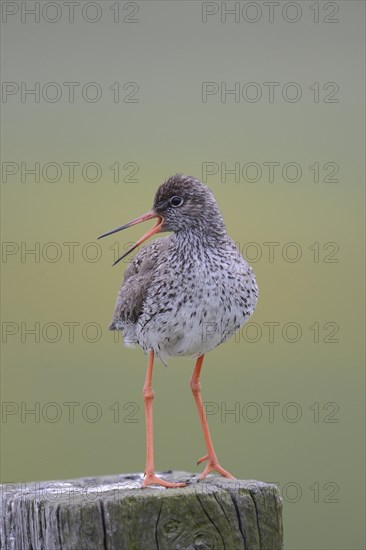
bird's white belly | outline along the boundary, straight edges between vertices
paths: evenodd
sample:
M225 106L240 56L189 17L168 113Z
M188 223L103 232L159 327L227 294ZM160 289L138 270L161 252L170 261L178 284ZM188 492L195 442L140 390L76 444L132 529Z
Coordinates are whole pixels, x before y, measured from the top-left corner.
M147 322L142 318L137 331L139 342L145 350L153 349L158 357L164 362L165 358L169 356L185 356L196 357L205 353L212 349L234 334L250 315L245 313L236 303L229 291L226 296L226 301L223 301L222 296L216 290L214 281L212 287L212 292L209 292L209 287L207 279L204 284L204 290L196 292L191 299L182 304L182 295L188 289L182 289L182 293L174 300L169 303L170 311L155 315L153 319Z

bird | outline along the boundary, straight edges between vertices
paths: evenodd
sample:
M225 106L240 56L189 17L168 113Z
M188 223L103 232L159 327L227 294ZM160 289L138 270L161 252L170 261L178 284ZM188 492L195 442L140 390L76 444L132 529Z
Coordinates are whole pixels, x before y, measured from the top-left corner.
M179 173L168 178L158 187L151 210L129 222L97 237L102 238L151 219L156 219L156 224L119 258L115 261L114 266L151 237L162 232L171 232L166 236L162 237L143 247L132 259L124 274L123 281L118 294L110 329L124 332L124 343L128 346L139 345L148 357L146 377L143 389L146 424L146 465L141 488L157 485L168 488L181 487L187 484L168 481L155 474L153 431L153 400L155 395L152 386L153 365L155 357L166 366L168 357L190 357L196 360L190 384L200 420L207 452L196 464L208 461L199 479L204 479L212 470L225 477L236 479L220 465L212 443L201 395L200 375L205 354L224 342L233 335L246 323L253 313L258 300L258 286L252 268L242 256L234 241L228 236L223 218L211 189L196 178Z

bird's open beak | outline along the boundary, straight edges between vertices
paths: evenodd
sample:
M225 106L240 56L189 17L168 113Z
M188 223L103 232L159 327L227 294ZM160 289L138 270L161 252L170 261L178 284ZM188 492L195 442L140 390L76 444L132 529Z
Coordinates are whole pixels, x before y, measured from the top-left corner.
M114 266L134 250L141 244L149 238L160 231L163 223L163 219L152 210L126 224L115 229L105 233L97 238L100 239L113 234L127 228L150 219L157 218L157 223L151 230L146 233L130 248L119 258L113 263L113 267Z

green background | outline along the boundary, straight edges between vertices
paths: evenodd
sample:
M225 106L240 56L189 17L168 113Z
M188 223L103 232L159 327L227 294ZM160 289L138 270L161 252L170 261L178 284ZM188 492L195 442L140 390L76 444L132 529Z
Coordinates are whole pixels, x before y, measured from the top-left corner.
M291 24L282 17L283 1L272 23L268 21L268 8L259 3L263 16L254 24L228 16L223 24L219 12L203 23L201 2L139 2L134 24L121 21L135 8L120 2L120 23L113 22L112 2L100 2L101 19L93 24L81 18L82 1L71 24L65 6L58 22L21 20L20 11L3 22L2 80L30 86L59 82L63 94L57 103L14 95L3 98L2 160L19 166L19 173L2 180L2 262L2 482L14 482L143 471L145 444L142 390L147 360L140 350L125 349L107 329L126 262L111 269L116 242L121 248L141 235L149 223L95 244L96 237L150 209L157 186L169 175L180 171L203 179L203 163L259 164L264 172L256 183L218 173L205 179L218 200L230 234L251 262L258 279L260 299L249 329L206 356L202 377L203 399L210 404L209 422L216 451L223 466L240 478L279 482L284 500L285 545L288 550L364 549L364 369L363 269L364 55L364 2L319 3L319 23L314 22L314 2L297 2L302 11L299 21ZM189 384L194 361L172 358L167 370L157 363L153 377L156 468L201 471L194 465L205 449ZM202 82L226 83L227 89L255 81L264 93L257 103L217 94L202 102ZM64 165L60 181L19 177L22 162L28 165L78 161L73 184ZM133 88L122 88L128 82L138 83L137 103L114 102L110 86L119 81L122 100ZM83 100L79 90L87 82L98 82L103 92L99 102ZM303 172L299 182L286 182L281 175L282 166L295 161ZM103 174L98 182L88 182L80 169L87 162L99 163ZM298 102L285 101L280 93L287 82L296 82L303 92ZM323 182L327 162L338 164L337 182ZM337 102L325 102L327 82L338 83ZM269 182L264 162L280 162L273 183ZM64 82L79 82L74 103L69 102ZM279 82L273 102L268 101L266 82ZM136 182L122 181L131 169L126 163L137 163ZM114 182L110 165L121 163L120 182ZM320 181L316 183L310 165L320 164ZM295 243L302 256L295 262L289 261L296 250L287 243ZM22 249L40 248L39 256L20 254ZM321 89L318 103L310 87L317 81ZM24 331L39 323L39 338ZM269 242L276 243L274 259L269 257ZM323 21L338 6L333 23ZM68 252L71 242L76 243L73 262ZM272 340L267 324L277 322ZM69 334L70 323L76 323L74 339ZM71 401L75 403L73 422L69 414ZM25 412L39 407L40 415ZM45 18L56 17L51 7ZM295 340L295 326L302 334Z

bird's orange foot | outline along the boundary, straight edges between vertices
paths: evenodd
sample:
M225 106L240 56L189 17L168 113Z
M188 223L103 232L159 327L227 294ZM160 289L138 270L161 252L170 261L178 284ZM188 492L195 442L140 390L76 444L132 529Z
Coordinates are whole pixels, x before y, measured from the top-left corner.
M163 487L170 488L185 487L187 483L179 483L169 482L161 478L160 478L153 473L149 474L146 474L142 484L142 488L144 488L151 485L159 485Z
M217 457L211 457L207 454L199 459L197 462L197 466L208 459L208 463L205 468L203 472L200 476L200 479L204 479L211 471L216 471L222 475L224 477L230 478L232 479L236 479L233 475L223 468L221 466L218 462L216 458Z

